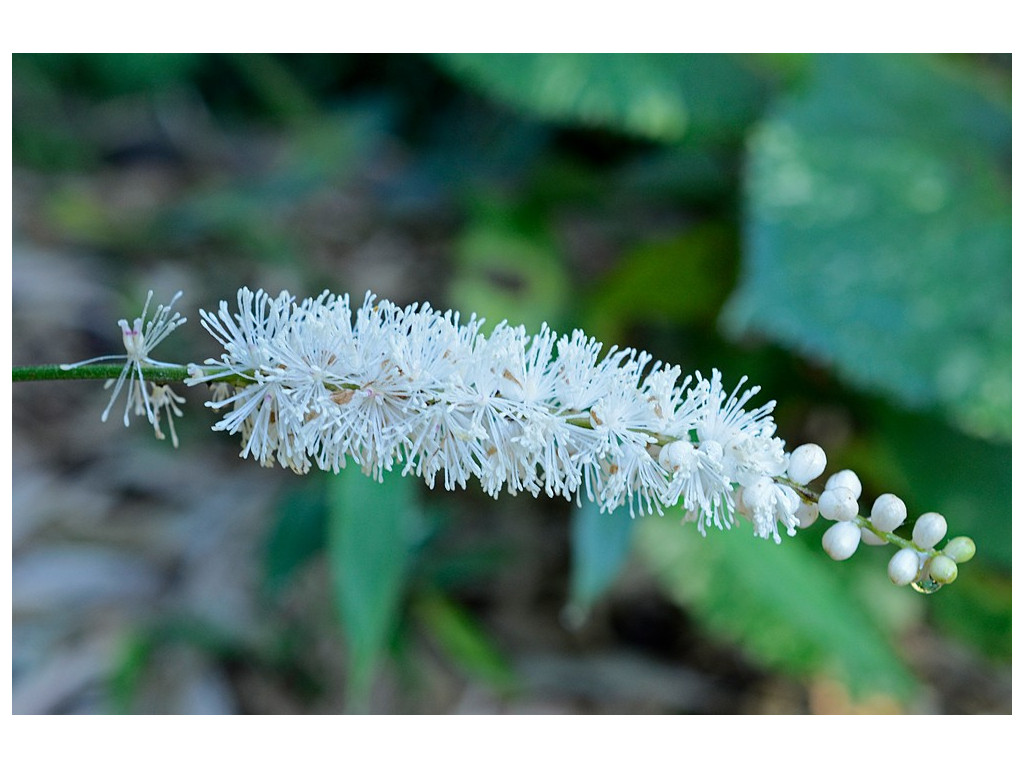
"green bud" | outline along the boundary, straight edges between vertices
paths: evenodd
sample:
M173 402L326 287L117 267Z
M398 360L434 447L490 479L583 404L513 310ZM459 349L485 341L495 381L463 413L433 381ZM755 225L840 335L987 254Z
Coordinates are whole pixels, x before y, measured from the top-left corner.
M976 547L974 542L971 538L964 536L959 536L949 541L942 552L957 563L964 563L970 561L974 556L976 552Z
M957 578L958 572L957 566L953 559L943 554L939 554L932 558L929 564L928 569L932 579L941 584L948 584L953 582Z

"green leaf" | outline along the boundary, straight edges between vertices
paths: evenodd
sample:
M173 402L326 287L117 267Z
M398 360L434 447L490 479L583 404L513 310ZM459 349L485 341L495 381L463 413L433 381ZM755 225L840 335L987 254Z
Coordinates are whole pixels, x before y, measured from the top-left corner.
M334 598L349 649L349 706L358 711L368 710L370 688L374 675L397 624L418 523L414 480L395 473L379 484L353 466L330 479L330 502L328 532L328 549Z
M976 434L1009 438L1011 394L1011 215L1010 182L1011 125L1009 108L926 56L841 55L819 57L807 86L780 104L752 137L746 187L746 257L740 283L724 317L733 332L756 331L835 367L841 376L865 390L881 392L912 408L940 405L958 425Z
M605 592L618 574L628 557L635 522L623 508L612 514L601 514L600 505L586 499L581 506L574 506L572 513L571 530L570 617L581 622L595 603Z
M546 119L585 126L607 128L658 141L674 141L694 135L720 139L736 137L759 110L765 96L763 84L732 57L721 54L667 54L529 53L521 54L446 54L436 59L458 78L486 93Z
M556 326L564 310L569 294L569 281L560 255L546 236L519 227L513 222L483 220L469 227L457 245L456 273L450 285L451 300L455 306L487 318L490 328L504 319L515 325L522 324L531 332L538 332L543 322Z
M276 519L268 539L265 558L265 586L272 593L280 591L289 582L296 570L325 548L327 535L327 508L323 484L317 477L310 477L281 499L275 510Z
M515 682L515 676L511 668L479 624L463 609L439 593L423 595L415 604L415 613L430 634L457 665L468 674L501 693L509 692Z
M725 299L733 272L733 259L737 246L735 237L729 229L714 223L696 227L677 237L641 244L625 254L620 262L594 287L586 304L588 313L583 325L598 338L607 341L622 338L625 324L641 322L657 324L705 324L716 315Z
M855 696L881 692L900 699L910 696L914 686L913 678L896 655L876 617L855 596L850 588L851 563L837 563L795 541L785 541L780 545L754 538L748 526L730 531L713 531L703 539L693 526L681 527L676 520L666 518L639 521L637 535L639 550L668 595L699 618L707 629L738 645L761 664L795 675L837 674Z

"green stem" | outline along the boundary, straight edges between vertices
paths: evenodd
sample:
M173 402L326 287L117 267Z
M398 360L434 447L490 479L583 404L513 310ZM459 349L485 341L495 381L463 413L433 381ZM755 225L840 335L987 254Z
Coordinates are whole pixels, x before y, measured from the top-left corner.
M13 382L65 380L101 380L118 379L124 366L123 362L84 365L68 369L58 365L22 366L13 366ZM140 367L144 380L156 384L165 384L180 383L190 376L189 367L177 365L159 366L144 366ZM215 380L236 386L247 386L253 383L252 380L224 370L223 375ZM203 375L217 374L218 369L213 368L201 369Z
M13 382L27 381L117 379L124 367L123 363L118 362L113 364L103 363L65 369L59 365L17 366L13 367ZM181 382L190 375L186 366L142 366L142 373L145 380L161 384Z

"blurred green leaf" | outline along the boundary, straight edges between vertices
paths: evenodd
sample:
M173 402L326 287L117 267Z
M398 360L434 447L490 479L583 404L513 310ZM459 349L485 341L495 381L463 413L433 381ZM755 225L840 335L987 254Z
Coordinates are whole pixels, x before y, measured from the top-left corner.
M626 253L618 264L593 288L588 300L585 327L598 338L606 340L621 339L625 325L638 322L681 325L708 321L717 314L728 293L737 245L734 233L722 225L710 224L695 228L671 239L643 243Z
M1009 108L925 56L820 55L806 88L780 104L752 138L747 185L746 259L740 284L725 315L733 332L756 331L831 364L854 385L886 393L912 408L941 405L959 425L977 434L1010 437L1011 240L1010 171L1011 129Z
M483 628L466 611L438 592L420 596L415 605L415 612L426 629L458 667L468 674L501 693L508 692L514 685L515 677L511 668L494 645Z
M991 657L1009 662L1012 657L1012 583L1010 578L978 570L973 561L962 569L955 585L938 593L932 605L938 626L969 642Z
M593 501L585 500L582 505L573 507L571 525L570 602L570 617L574 620L582 621L595 603L605 592L615 579L628 557L635 522L624 508L613 514L601 514L600 506Z
M326 547L327 533L327 506L322 482L314 478L309 478L283 498L275 510L276 518L267 543L265 565L265 585L269 591L276 592L286 586L297 569Z
M738 137L757 113L765 97L764 84L734 58L723 54L678 54L524 53L516 54L444 54L435 59L464 82L488 94L547 119L591 127L608 128L659 141L675 141L695 135L719 140Z
M418 524L414 479L395 474L380 483L361 473L355 465L329 480L330 500L328 531L328 550L335 601L348 644L349 656L349 682L347 694L350 707L358 711L366 711L374 673L397 625Z
M450 286L450 298L455 307L486 317L491 328L503 319L515 325L524 324L529 332L537 333L544 322L556 327L565 310L570 288L568 277L560 255L547 236L515 221L494 218L492 214L469 226L456 245L456 270Z
M834 562L792 540L778 545L752 537L749 527L726 532L714 531L703 539L693 526L681 527L675 518L640 520L637 533L639 550L668 594L695 615L710 630L735 643L761 663L793 675L838 675L855 696L882 693L901 699L907 698L915 688L913 678L895 653L876 617L853 595L848 577L849 564Z

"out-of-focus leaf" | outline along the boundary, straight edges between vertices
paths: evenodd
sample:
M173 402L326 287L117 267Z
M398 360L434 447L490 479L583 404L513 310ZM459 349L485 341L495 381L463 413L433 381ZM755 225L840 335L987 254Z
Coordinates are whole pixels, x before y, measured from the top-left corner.
M1012 658L1012 584L1009 578L979 571L972 561L965 566L954 585L936 594L933 607L935 617L939 625L969 642L991 657L1007 661Z
M780 545L754 538L748 527L726 532L713 531L703 539L692 526L680 527L677 521L668 518L640 521L637 533L639 550L668 594L695 615L710 630L735 643L763 664L796 675L826 674L839 676L854 695L885 694L902 699L912 693L914 680L895 653L876 617L857 600L844 578L850 564L835 563L797 543L785 541Z
M595 287L587 304L588 310L585 327L598 338L608 340L620 338L624 324L640 322L659 324L683 324L707 320L717 314L728 292L736 247L735 237L727 228L713 224L696 228L670 240L646 243L625 254L620 263Z
M61 54L16 54L16 63L29 63L45 72L60 86L94 91L100 95L115 95L141 91L157 91L180 85L194 75L204 63L205 54L187 53L105 53Z
M276 519L267 544L265 566L265 585L270 592L277 592L287 584L296 570L316 554L325 549L327 536L327 507L322 483L311 478L282 499L276 509Z
M746 259L740 284L725 317L733 331L756 331L829 363L855 385L887 394L912 407L942 406L959 425L977 434L1008 437L1010 424L1011 302L1010 112L1007 105L992 99L925 56L820 56L808 85L779 106L752 138L747 185Z
M635 522L623 508L612 514L601 514L599 505L586 499L582 505L573 507L571 527L570 618L582 620L615 579L628 557Z
M887 410L876 420L878 435L870 449L887 476L885 485L907 502L910 513L904 534L909 536L912 524L920 514L931 511L941 512L949 520L949 536L970 535L975 541L978 549L976 557L965 569L985 563L1009 572L1011 565L1012 470L1011 463L1011 447L969 437L933 418Z
M415 613L427 630L449 656L463 671L499 692L508 692L516 681L513 671L479 624L464 610L440 594L434 593L422 596L415 604Z
M436 59L458 78L492 96L548 119L582 126L607 128L659 141L676 141L684 137L712 136L719 140L737 137L757 113L766 96L763 84L734 58L721 54L664 54L530 53L522 54L445 54Z
M486 219L466 230L457 246L457 270L450 287L451 300L455 306L485 317L491 327L502 320L525 325L529 332L536 333L544 322L556 327L564 312L569 292L569 281L560 255L546 237L515 227L513 223L495 222Z
M348 645L350 674L347 694L350 706L356 710L366 710L373 676L397 623L416 532L417 514L413 479L394 474L380 484L362 473L354 466L329 480L330 492L328 532L328 550L335 601Z

